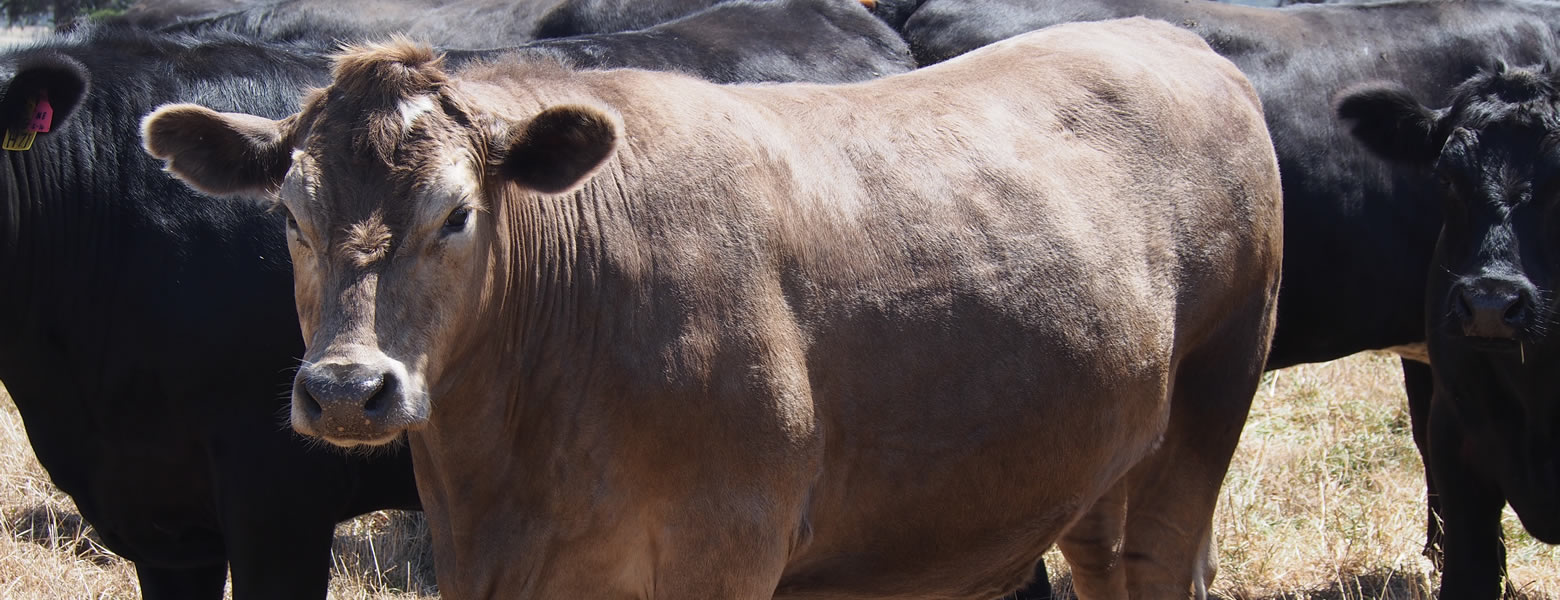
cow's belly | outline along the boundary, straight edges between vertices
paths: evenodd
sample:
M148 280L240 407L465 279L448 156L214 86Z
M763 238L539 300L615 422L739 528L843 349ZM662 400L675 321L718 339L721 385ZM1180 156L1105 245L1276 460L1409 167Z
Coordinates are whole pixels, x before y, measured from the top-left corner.
M196 441L174 430L112 430L82 431L72 443L58 447L48 444L59 436L42 436L42 443L34 443L36 454L56 485L73 499L83 518L93 526L108 548L132 561L173 568L207 565L224 560L224 545L215 510L208 466L201 459L209 453L195 445Z
M806 517L807 542L793 554L777 596L993 598L1017 588L1031 576L1035 562L1072 522L1156 445L1165 428L1170 358L1168 338L1130 340L1135 349L1088 348L1063 353L1057 344L1012 344L995 353L945 352L939 361L921 361L915 370L913 352L896 353L885 344L872 354L874 364L902 366L893 376L815 376L814 398L825 423L824 471L812 491ZM1093 340L1109 345L1109 335Z

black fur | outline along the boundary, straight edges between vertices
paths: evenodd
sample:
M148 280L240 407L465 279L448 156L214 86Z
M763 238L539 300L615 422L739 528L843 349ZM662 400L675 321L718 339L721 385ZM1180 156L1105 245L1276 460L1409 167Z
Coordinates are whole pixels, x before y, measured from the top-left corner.
M517 50L525 55L554 58L578 68L613 68L622 67L679 71L718 83L806 81L828 83L859 81L915 68L907 47L896 33L853 0L732 0L686 17L643 30L533 42Z
M1439 154L1445 132L1437 132L1436 123L1438 115L1415 100L1409 91L1397 84L1385 83L1369 83L1350 88L1339 94L1336 110L1338 116L1349 128L1350 134L1377 155L1385 159L1418 166L1429 166Z

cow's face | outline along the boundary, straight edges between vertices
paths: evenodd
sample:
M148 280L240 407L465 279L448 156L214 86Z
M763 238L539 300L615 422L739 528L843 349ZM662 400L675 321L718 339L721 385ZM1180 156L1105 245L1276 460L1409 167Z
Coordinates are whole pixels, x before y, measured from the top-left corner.
M148 117L144 127L148 151L168 161L169 170L197 187L222 195L268 189L277 210L286 213L299 316L308 349L295 379L291 419L295 430L344 446L387 443L427 423L440 394L457 387L473 341L500 323L482 321L504 290L495 290L495 265L520 266L495 259L502 240L513 244L516 230L500 226L501 202L571 191L587 178L615 147L617 126L604 112L577 106L551 107L516 125L474 113L449 85L430 50L401 42L342 55L333 85L310 96L301 113L281 122L216 112L187 105L168 106Z
M1464 338L1459 343L1498 352L1524 353L1524 346L1546 343L1556 332L1556 288L1560 281L1560 179L1560 115L1555 77L1546 71L1502 68L1472 78L1456 90L1452 107L1436 111L1421 106L1398 87L1372 86L1347 93L1339 104L1340 115L1353 121L1355 135L1380 154L1432 174L1439 182L1443 229L1436 249L1428 299L1431 334Z

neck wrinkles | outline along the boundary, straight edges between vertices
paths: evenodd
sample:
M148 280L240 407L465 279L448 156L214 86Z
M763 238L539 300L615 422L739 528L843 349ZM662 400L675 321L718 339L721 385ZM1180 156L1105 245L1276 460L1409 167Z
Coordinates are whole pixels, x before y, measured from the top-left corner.
M564 503L590 497L586 492L602 478L601 465L580 463L600 448L599 431L590 415L599 408L590 388L602 379L593 370L604 366L600 353L611 325L596 308L603 291L603 259L599 232L604 198L601 184L592 183L580 191L560 196L537 196L509 188L496 202L494 218L500 222L490 255L493 271L449 370L441 378L454 382L434 404L432 428L412 437L418 460L419 486L432 510L443 508L445 498L488 498L492 503L438 516L450 533L465 540L447 549L448 554L473 545L498 552L490 543L544 554L563 535L557 527L575 527L543 518L516 519L517 515L558 515ZM538 573L450 571L467 591L504 581L532 580ZM474 481L491 488L480 491L469 489Z
M487 414L487 423L513 430L562 416L554 413L584 393L580 386L590 380L587 370L600 346L596 343L610 323L601 322L597 301L601 294L603 267L600 224L605 199L601 185L594 182L575 192L557 196L538 196L507 185L491 209L497 225L489 256L490 270L477 306L455 351L447 378L454 383L447 392L467 409ZM466 403L482 403L481 408Z
M95 136L110 140L138 140L133 128L118 125L137 121L128 108L95 101L95 96L54 133L41 134L29 151L5 151L4 209L0 211L0 279L5 285L6 314L30 320L61 310L72 313L72 304L91 295L81 293L113 282L125 235L135 219L125 206L152 195L144 188L151 173L141 161L135 145L122 148L100 147L92 141Z

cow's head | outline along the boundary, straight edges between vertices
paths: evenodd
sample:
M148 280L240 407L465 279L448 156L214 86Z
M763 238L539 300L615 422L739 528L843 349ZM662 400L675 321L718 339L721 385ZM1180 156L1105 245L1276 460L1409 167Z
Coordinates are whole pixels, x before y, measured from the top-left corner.
M1521 344L1545 341L1556 329L1556 289L1560 281L1560 104L1560 80L1550 70L1508 68L1503 64L1473 77L1455 89L1451 106L1436 111L1423 106L1399 85L1372 83L1341 94L1337 114L1352 125L1352 134L1374 152L1387 159L1432 173L1439 181L1444 225L1436 251L1433 282L1442 282L1440 291L1433 288L1429 308L1440 322L1430 325L1436 334L1465 336L1469 342L1500 351L1521 352Z
M1560 523L1553 510L1560 493L1560 381L1554 379L1551 366L1560 359L1560 340L1555 340L1557 287L1560 283L1560 77L1547 68L1510 68L1500 65L1474 76L1453 90L1451 106L1433 111L1414 100L1401 87L1377 84L1345 92L1337 106L1340 116L1352 122L1353 133L1374 152L1438 177L1444 225L1434 255L1426 300L1432 362L1438 366L1437 407L1451 411L1463 437L1454 451L1487 469L1531 533L1552 543L1560 541Z
M401 41L351 50L338 57L333 84L308 96L300 114L278 121L184 105L165 106L144 119L143 132L147 151L166 161L168 170L198 189L221 195L261 195L287 216L299 317L308 348L293 389L292 422L295 429L339 445L382 444L426 423L439 392L453 386L463 363L472 359L461 342L496 324L479 322L484 307L504 300L495 297L493 271L521 268L498 249L511 232L500 217L524 199L576 189L615 149L619 128L614 118L600 110L571 104L536 109L515 120L476 112L450 83L431 49Z

